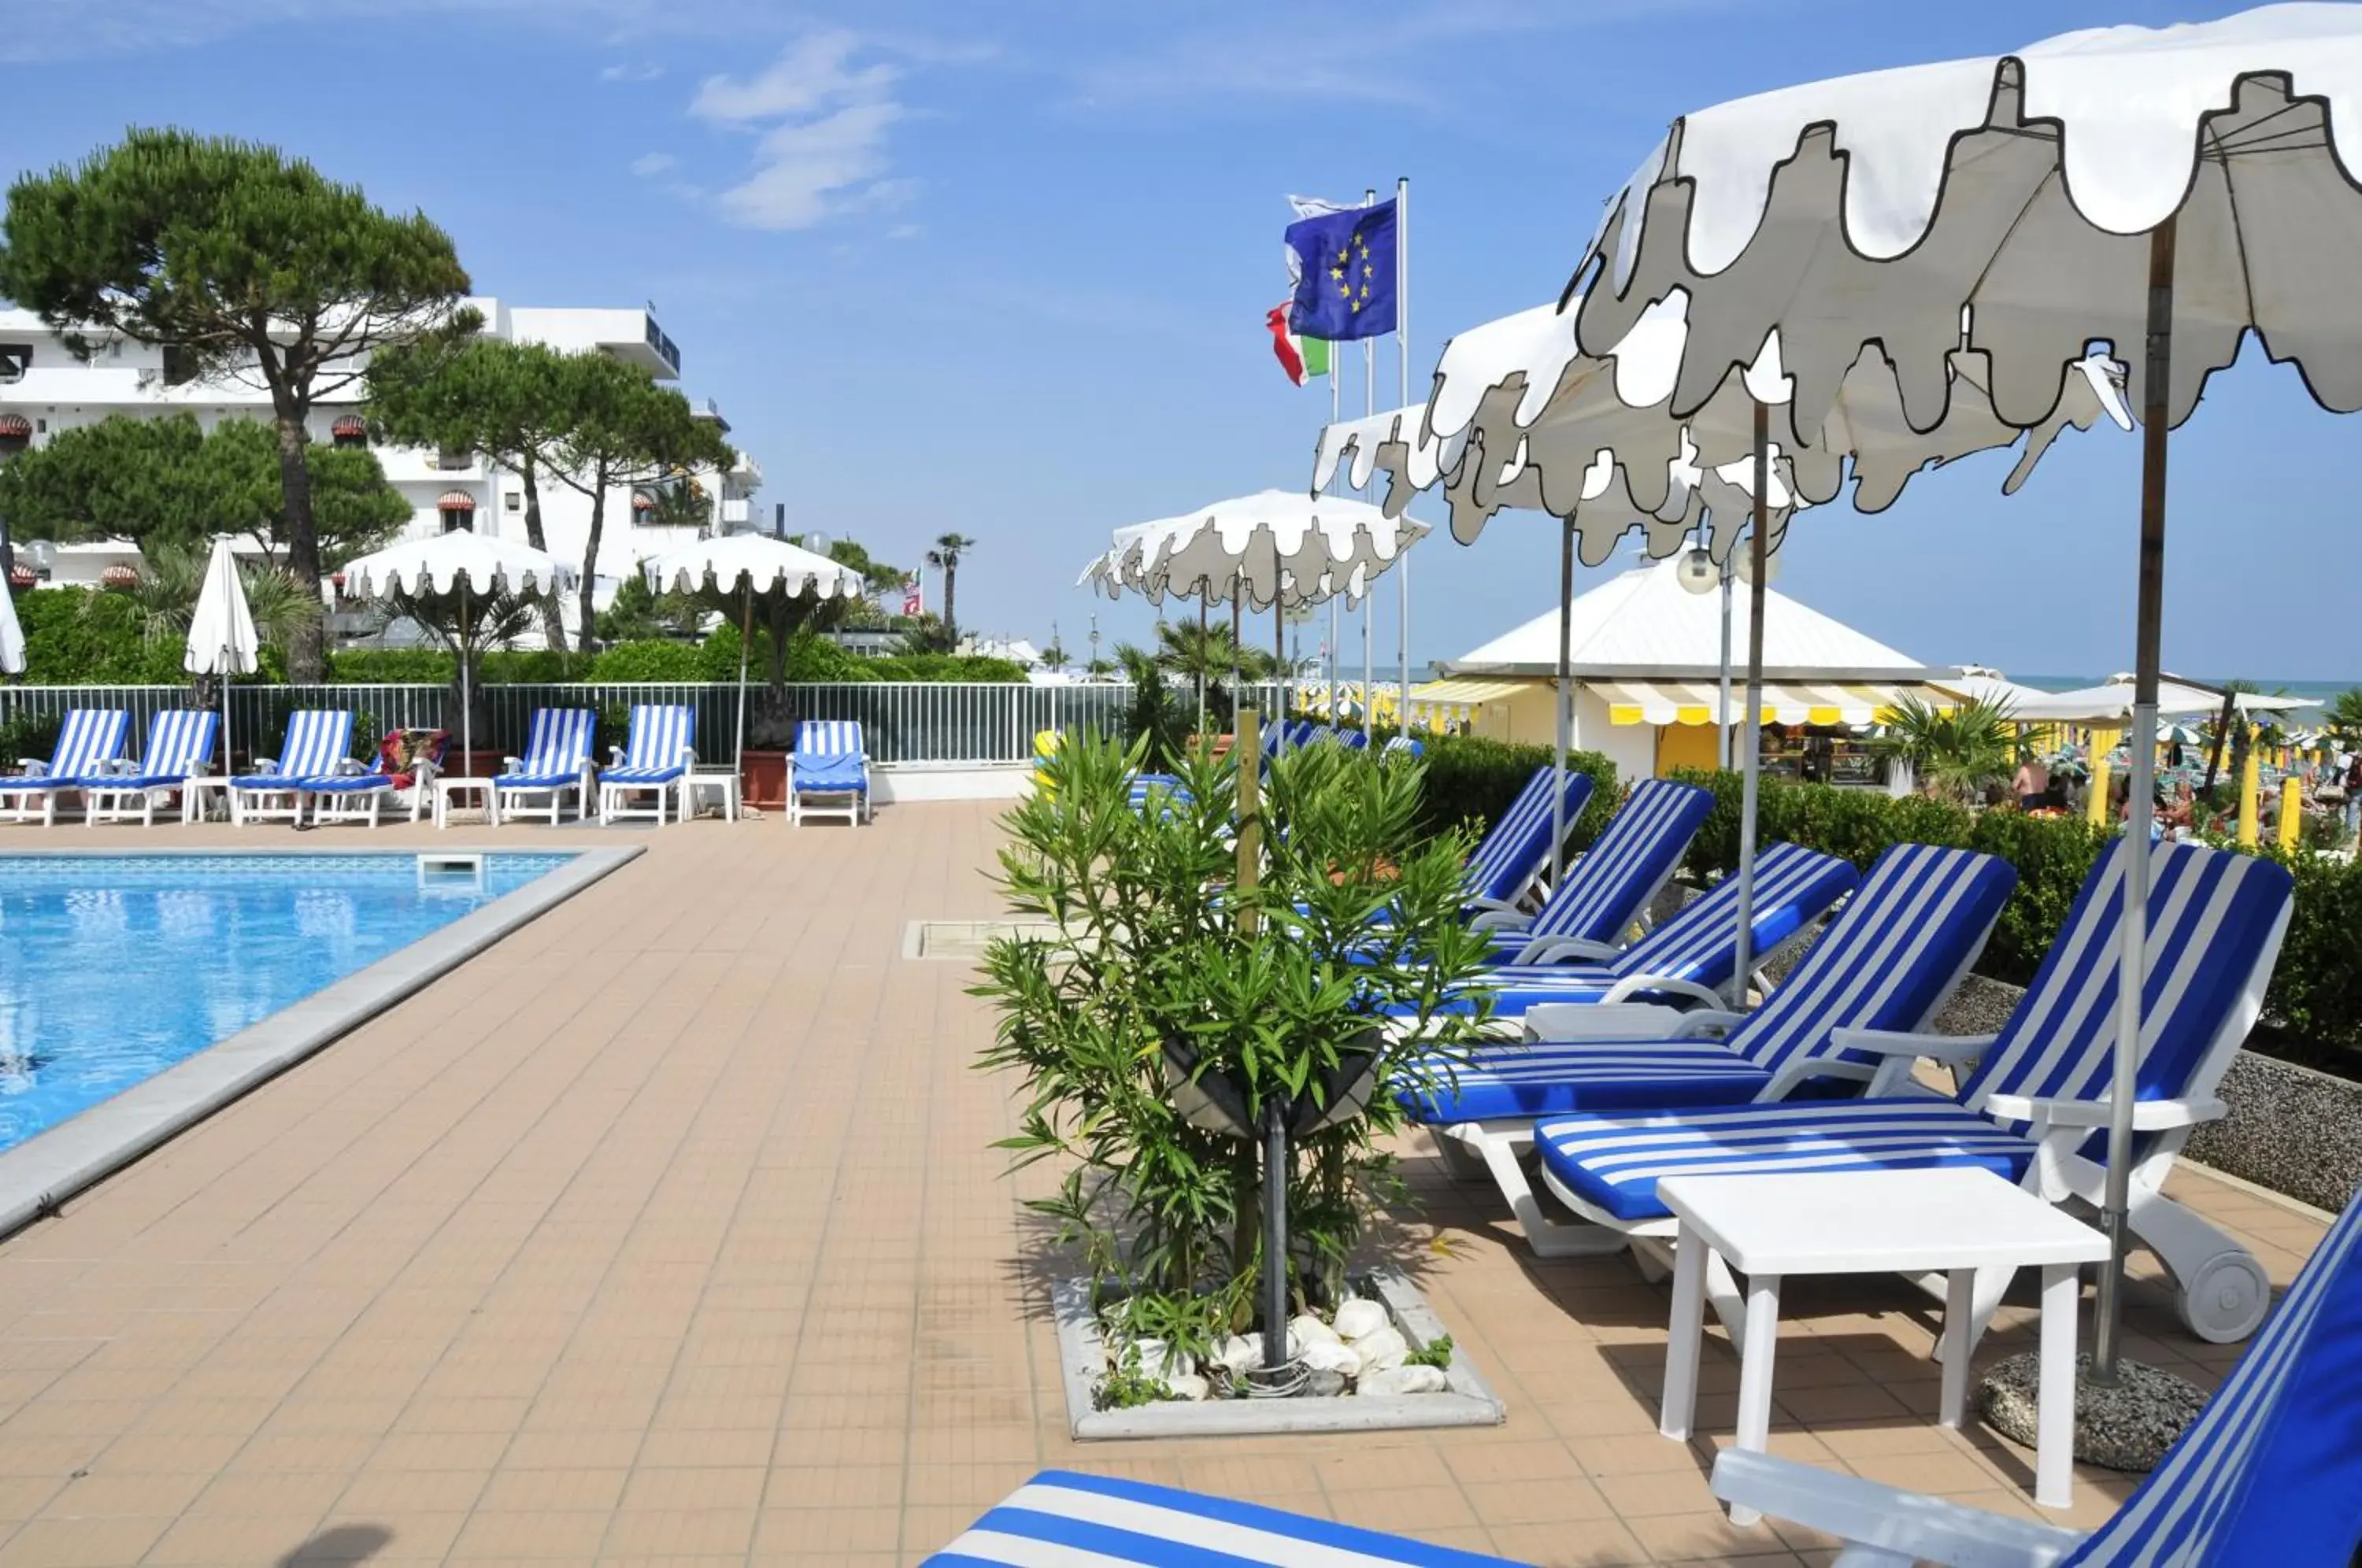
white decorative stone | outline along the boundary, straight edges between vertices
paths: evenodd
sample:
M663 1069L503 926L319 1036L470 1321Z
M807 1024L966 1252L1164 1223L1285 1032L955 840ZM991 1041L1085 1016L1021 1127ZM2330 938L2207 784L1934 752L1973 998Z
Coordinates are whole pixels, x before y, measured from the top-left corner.
M1333 1327L1337 1334L1348 1343L1354 1342L1377 1331L1390 1327L1390 1321L1385 1308L1378 1302L1362 1298L1353 1298L1340 1304L1334 1316Z
M1361 1338L1350 1347L1356 1358L1356 1373L1363 1375L1399 1366L1408 1353L1409 1347L1404 1336L1389 1324Z
M1215 1359L1233 1378L1242 1375L1261 1362L1263 1351L1262 1335L1258 1332L1242 1335L1231 1335L1223 1342Z
M1303 1364L1311 1370L1333 1372L1349 1376L1357 1375L1361 1369L1360 1358L1352 1347L1335 1342L1316 1343L1306 1346L1302 1353Z
M1191 1375L1195 1370L1194 1361L1187 1353L1173 1349L1162 1339L1142 1339L1131 1342L1131 1352L1137 1357L1136 1365L1141 1375L1151 1380L1170 1383L1176 1377Z
M1385 1397L1443 1392L1449 1381L1442 1368L1422 1365L1399 1365L1371 1373L1358 1381L1356 1394L1366 1397Z
M1290 1348L1308 1347L1314 1344L1341 1342L1338 1333L1316 1316L1307 1313L1292 1319L1288 1325Z
M1190 1402L1202 1401L1209 1397L1211 1386L1206 1378L1191 1374L1180 1374L1165 1377L1163 1382L1173 1400Z

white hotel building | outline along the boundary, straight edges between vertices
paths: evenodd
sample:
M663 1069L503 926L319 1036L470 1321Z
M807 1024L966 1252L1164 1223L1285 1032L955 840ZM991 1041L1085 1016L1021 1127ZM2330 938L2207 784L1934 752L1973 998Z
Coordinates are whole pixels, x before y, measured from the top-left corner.
M270 397L258 379L235 376L182 381L170 373L166 348L126 340L108 341L85 362L32 312L0 307L0 461L25 446L41 446L61 431L117 414L155 415L187 411L208 429L225 418L270 418ZM412 504L412 536L467 527L495 536L524 537L523 480L474 453L387 447L376 450L387 479ZM649 309L513 307L495 298L469 300L482 314L486 337L571 351L602 350L668 382L679 378L680 354ZM743 455L733 471L695 475L712 502L707 524L653 525L656 498L646 488L620 487L609 494L597 569L606 591L636 560L677 547L702 532L746 532L760 523L752 499L761 481L760 469ZM546 474L537 480L547 548L579 566L590 527L590 499ZM138 555L127 543L54 547L45 576L57 584L97 584L107 569L135 565ZM312 439L340 444L367 441L358 381L322 400L312 412ZM19 572L30 567L22 537L16 539ZM710 399L699 412L729 428Z

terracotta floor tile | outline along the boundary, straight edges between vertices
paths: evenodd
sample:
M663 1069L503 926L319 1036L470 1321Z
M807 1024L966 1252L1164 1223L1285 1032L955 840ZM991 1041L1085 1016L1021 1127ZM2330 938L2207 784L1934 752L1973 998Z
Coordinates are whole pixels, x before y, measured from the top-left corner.
M391 826L343 845L637 844L642 857L0 1247L0 1562L425 1564L915 1564L1043 1464L1198 1489L1548 1564L1814 1561L1829 1544L1805 1531L1732 1530L1707 1493L1704 1472L1730 1437L1738 1364L1719 1329L1709 1331L1695 1440L1673 1444L1655 1433L1670 1292L1621 1257L1541 1261L1526 1254L1488 1187L1448 1182L1424 1133L1405 1139L1405 1174L1422 1207L1377 1227L1418 1259L1434 1305L1510 1407L1500 1429L1114 1444L1071 1441L1026 1198L1051 1190L1049 1170L1006 1181L992 1142L1013 1128L1010 1086L969 1070L992 1029L964 966L900 958L909 921L990 915L993 804L890 807L861 831L704 822L656 832ZM1772 1449L2030 1517L2023 1453L1986 1433L1935 1427L1934 1306L1901 1282L1794 1280L1785 1294ZM2283 1284L2321 1233L2319 1223L2183 1167L2173 1196L2246 1236ZM2190 1340L2145 1263L2126 1304L2131 1343L2160 1363L2215 1380L2236 1353ZM1979 1364L2035 1343L2036 1316L2022 1291L1998 1313ZM2124 1481L2079 1471L2073 1520L2103 1518ZM222 845L223 829L170 827L140 845ZM241 845L291 846L293 834L258 827ZM123 842L68 827L38 843Z

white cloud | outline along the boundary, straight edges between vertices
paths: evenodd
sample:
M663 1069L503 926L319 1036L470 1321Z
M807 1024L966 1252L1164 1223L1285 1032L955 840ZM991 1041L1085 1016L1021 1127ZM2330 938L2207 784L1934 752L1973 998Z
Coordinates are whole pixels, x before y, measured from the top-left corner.
M661 152L649 152L633 160L629 166L632 172L643 178L653 177L671 170L677 165L678 160L674 155Z
M665 73L663 66L653 62L628 64L620 62L604 67L598 75L602 83L645 83L657 79Z
M901 73L889 63L855 64L862 41L849 31L829 30L811 34L791 45L766 70L745 82L720 74L705 80L690 106L691 114L723 128L757 134L754 171L745 181L721 193L720 206L732 220L749 227L779 230L809 228L843 213L900 205L916 189L911 181L888 179L889 131L908 113L892 91Z

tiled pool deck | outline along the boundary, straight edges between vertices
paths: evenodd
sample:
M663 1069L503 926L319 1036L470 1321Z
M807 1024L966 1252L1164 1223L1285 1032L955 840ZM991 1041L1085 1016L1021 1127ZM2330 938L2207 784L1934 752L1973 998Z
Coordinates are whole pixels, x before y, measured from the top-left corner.
M1713 1441L1676 1445L1654 1432L1668 1297L1621 1259L1539 1263L1521 1250L1482 1194L1447 1184L1424 1144L1408 1151L1425 1209L1404 1226L1432 1300L1510 1408L1496 1430L1083 1446L1067 1441L1042 1273L994 1140L1010 1127L1005 1088L968 1066L989 1025L962 965L900 957L909 921L992 915L993 809L960 803L886 810L867 830L704 822L637 835L649 854L0 1249L0 1564L914 1563L1034 1469L1050 1463L1189 1485L1547 1563L1827 1561L1821 1541L1726 1525L1705 1486ZM1986 1432L1938 1430L1929 1305L1907 1290L1798 1282L1784 1300L1775 1450L2003 1509L2027 1511L2028 1455ZM323 830L0 830L0 845L549 846L574 833ZM2308 1217L2186 1170L2176 1194L2245 1234L2283 1285L2321 1232ZM2157 1291L2134 1293L2135 1353L2212 1378L2234 1355L2187 1337ZM1700 1424L1727 1432L1737 1367L1716 1330ZM2096 1471L2079 1475L2077 1518L2103 1516L2125 1483ZM1980 1360L2030 1345L2030 1313L2010 1308Z

